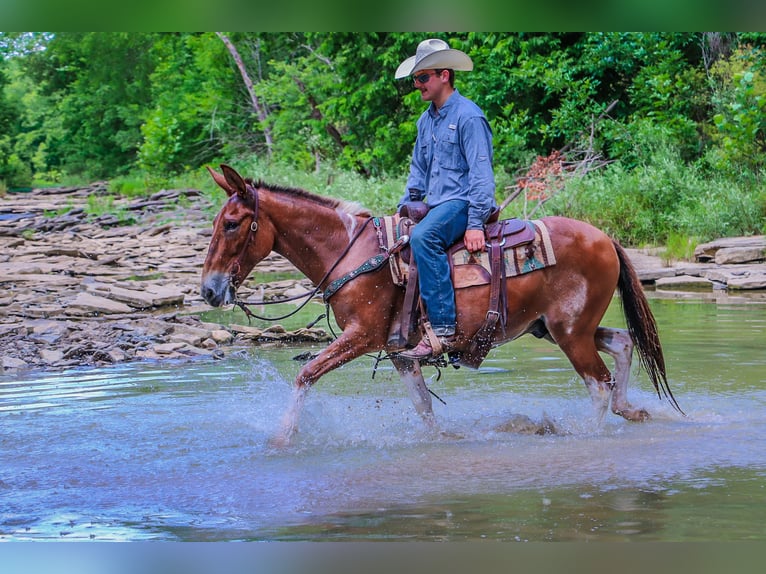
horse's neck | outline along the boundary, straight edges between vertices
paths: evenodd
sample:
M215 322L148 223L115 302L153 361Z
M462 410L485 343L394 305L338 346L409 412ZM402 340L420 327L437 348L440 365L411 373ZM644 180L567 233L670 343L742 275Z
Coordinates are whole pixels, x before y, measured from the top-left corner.
M283 256L315 284L322 279L346 248L359 227L359 218L341 210L337 210L321 205L302 205L297 202L281 202L276 208L277 217L272 217L272 221L277 231L273 250Z

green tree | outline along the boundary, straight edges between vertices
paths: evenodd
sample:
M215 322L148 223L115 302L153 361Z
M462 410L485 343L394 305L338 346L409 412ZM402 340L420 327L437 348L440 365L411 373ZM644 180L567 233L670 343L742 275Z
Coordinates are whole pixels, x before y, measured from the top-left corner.
M151 97L141 129L142 140L139 149L139 165L150 172L175 173L209 162L221 153L225 137L237 108L234 85L235 81L228 66L226 51L213 34L164 34L156 38L151 50L154 67L149 77Z
M123 173L134 165L142 137L140 129L151 101L150 77L155 65L152 55L152 48L158 36L154 34L134 33L58 33L48 43L46 49L28 55L25 60L27 74L39 85L40 94L49 98L54 107L50 109L46 124L52 127L47 143L47 162L50 167L63 169L75 173L88 173L96 177L107 177Z

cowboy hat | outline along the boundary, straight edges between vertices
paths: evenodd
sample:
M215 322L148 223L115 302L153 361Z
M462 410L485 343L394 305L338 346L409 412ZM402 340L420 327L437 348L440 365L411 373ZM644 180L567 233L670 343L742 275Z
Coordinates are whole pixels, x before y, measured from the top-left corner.
M408 58L400 64L395 73L395 78L400 79L408 76L417 71L427 69L450 69L464 71L472 71L474 62L463 52L455 49L450 49L448 43L439 39L426 39L419 44L415 55Z

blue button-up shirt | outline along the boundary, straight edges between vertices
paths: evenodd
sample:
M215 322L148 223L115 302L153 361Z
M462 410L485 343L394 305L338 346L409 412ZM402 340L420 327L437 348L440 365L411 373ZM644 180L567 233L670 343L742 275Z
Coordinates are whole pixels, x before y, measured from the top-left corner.
M484 115L479 106L455 91L438 111L433 102L417 121L418 134L413 153L410 170L402 203L410 200L410 190L416 190L416 195L431 206L455 199L469 201L468 229L480 229L496 206L493 164L492 132Z

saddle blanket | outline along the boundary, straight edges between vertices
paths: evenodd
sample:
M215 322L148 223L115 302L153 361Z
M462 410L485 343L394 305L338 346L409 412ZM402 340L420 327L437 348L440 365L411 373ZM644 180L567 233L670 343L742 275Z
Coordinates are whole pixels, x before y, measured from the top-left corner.
M544 223L540 220L533 220L526 223L535 229L534 240L516 247L504 249L503 255L506 278L516 276L554 265L556 260L549 233ZM450 250L453 281L456 288L462 288L491 283L491 269L488 252L472 253L463 248ZM403 261L399 253L389 259L392 275L396 283L400 285L406 284L409 273L408 262ZM388 238L398 238L397 216L390 218L385 218L384 226Z
M503 255L506 278L520 275L554 265L556 261L548 230L542 221L538 220L529 221L535 228L535 236L532 242L512 248L504 249ZM460 288L490 283L491 278L491 269L488 251L472 253L463 248L452 253L453 282L456 288Z

